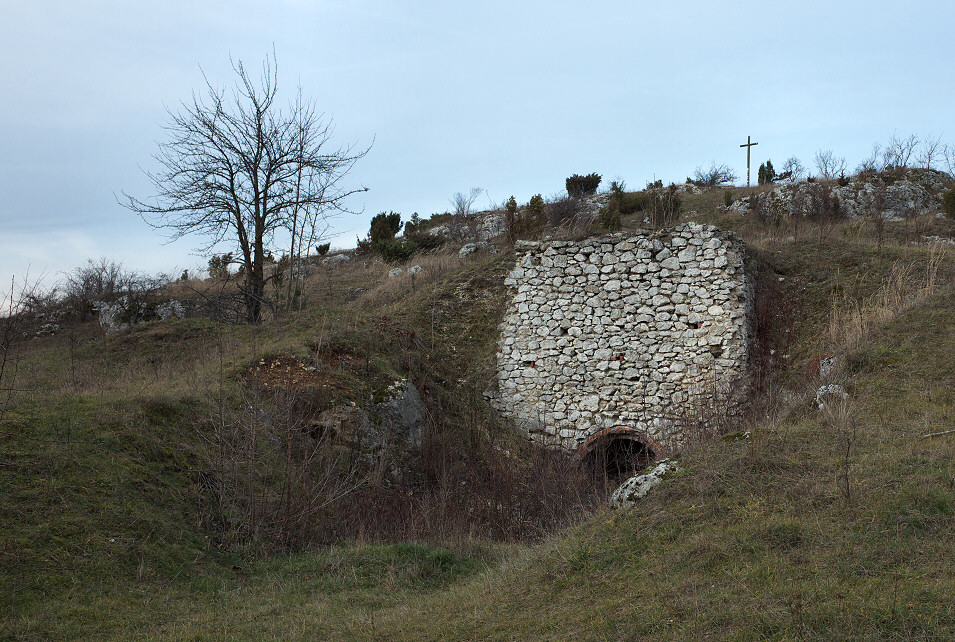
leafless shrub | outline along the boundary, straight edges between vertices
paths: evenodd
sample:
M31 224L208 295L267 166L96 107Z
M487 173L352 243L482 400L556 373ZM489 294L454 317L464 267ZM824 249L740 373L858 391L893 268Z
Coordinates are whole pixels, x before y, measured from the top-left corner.
M806 175L806 171L805 167L797 157L793 156L787 159L782 166L782 170L778 177L783 180L787 180L790 182L797 182L803 179Z
M675 225L679 219L682 202L681 198L677 191L676 185L672 184L665 188L656 187L645 191L647 198L647 222L653 227L659 229Z
M667 445L670 452L677 452L698 447L719 436L740 430L745 407L743 403L748 391L739 389L735 386L721 386L714 383L705 390L689 395L687 399L671 405L664 419L668 426L669 441Z
M919 167L927 169L934 169L933 166L942 154L944 147L941 141L941 135L935 137L929 136L921 140L917 161Z
M588 225L591 221L587 220L582 220L582 216L585 212L582 206L582 200L578 198L573 198L568 196L558 195L548 200L546 204L546 208L548 223L552 229L562 229L567 230Z
M844 157L836 158L832 150L819 150L815 156L814 161L821 178L825 180L833 180L844 174L846 169L846 162Z
M913 155L919 144L919 140L917 136L913 134L905 138L899 138L894 134L883 151L884 168L904 168L908 167Z
M581 468L573 455L527 444L512 444L508 449L495 442L474 423L478 418L473 413L464 426L444 426L432 423L428 430L420 465L413 478L401 484L367 486L349 500L350 511L338 517L337 523L342 537L360 535L367 538L390 540L413 539L435 541L474 536L501 541L539 540L556 529L583 518L604 499L596 493L590 478Z
M214 500L214 521L224 543L233 548L252 546L290 550L315 542L328 541L334 528L333 515L338 504L358 490L367 479L351 459L347 450L335 447L331 436L317 433L311 427L318 410L302 392L291 387L273 389L271 395L250 393L234 411L221 404L219 413L199 428L209 444L210 459L208 469L203 474L203 484Z
M9 291L1 302L6 309L0 309L0 420L2 420L17 389L16 381L19 369L21 349L24 339L31 336L46 323L50 322L50 314L55 308L55 299L52 293L44 293L40 288L38 283L26 278L18 284L15 278L11 278Z
M453 208L453 212L456 216L463 217L467 217L471 215L472 211L472 206L476 199L482 194L484 190L478 187L473 187L466 196L463 192L456 192L450 200Z
M708 167L698 166L694 171L694 183L702 187L710 188L733 183L738 177L729 167L724 164L717 165L713 160Z
M167 278L160 276L153 277L124 269L121 263L114 262L104 257L96 261L89 259L86 265L77 268L66 277L62 292L63 302L83 321L92 314L94 301L102 301L111 302L123 296L129 296L137 302L142 302L155 293L168 282Z
M881 172L885 168L883 153L881 146L878 142L873 143L871 154L860 162L856 169L856 174L865 174Z
M2 419L7 409L13 392L16 375L16 368L19 356L15 343L20 333L20 327L15 282L12 280L5 313L0 319L0 393L4 393L2 404L0 404L0 419Z
M955 145L945 145L941 152L941 155L949 174L955 176Z

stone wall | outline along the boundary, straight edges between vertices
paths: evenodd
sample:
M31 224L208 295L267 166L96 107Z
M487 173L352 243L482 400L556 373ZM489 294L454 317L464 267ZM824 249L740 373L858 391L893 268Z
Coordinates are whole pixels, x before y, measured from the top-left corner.
M739 238L711 226L688 223L660 233L641 232L634 236L614 235L580 241L519 242L517 264L506 280L512 296L499 339L497 407L518 422L533 440L570 449L584 447L598 435L623 431L637 435L659 455L683 439L688 419L699 417L701 399L734 406L748 385L749 312L752 298L744 267L744 248Z

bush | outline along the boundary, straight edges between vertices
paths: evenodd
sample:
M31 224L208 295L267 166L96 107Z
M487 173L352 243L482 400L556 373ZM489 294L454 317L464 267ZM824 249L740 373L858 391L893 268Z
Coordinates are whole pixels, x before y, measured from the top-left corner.
M509 243L514 244L517 239L518 229L518 221L517 217L518 213L518 206L515 197L512 195L508 200L504 206L505 214L505 222Z
M575 199L568 197L563 198L556 198L546 206L547 212L547 219L551 227L555 228L564 225L569 225L575 222L580 211L579 203Z
M380 241L374 247L383 260L389 263L401 263L411 258L417 250L418 246L413 240L405 238L399 239L392 238Z
M700 187L711 188L735 181L737 177L733 171L726 165L716 165L715 162L711 162L710 166L705 168L702 166L696 168L694 172L694 183Z
M546 207L543 198L541 194L537 194L530 199L527 209L527 217L530 222L538 227L542 228L546 218Z
M601 212L599 219L599 224L603 229L611 231L618 230L621 226L621 214L618 203L612 200L609 206Z
M382 241L392 239L395 237L401 228L401 217L399 213L393 212L387 213L381 212L372 218L370 227L369 238L372 244L375 245Z
M942 199L943 210L948 218L955 219L955 188L952 188L944 193Z
M622 215L627 215L646 210L648 200L648 196L644 193L637 192L635 193L624 193L619 196L619 208Z
M733 194L732 190L724 190L724 204L727 208L731 206L733 202Z
M330 243L324 243L316 246L316 251L319 256L325 256L328 252L330 248Z
M682 202L676 191L676 186L672 184L663 190L659 188L648 191L648 221L650 225L656 228L670 227L678 221Z
M572 198L577 198L594 195L601 181L601 176L595 173L584 176L574 174L566 179L565 184L568 195Z
M405 237L408 241L414 243L419 251L427 251L436 249L442 245L445 241L444 237L437 235L433 235L422 232L418 232L411 234L406 233Z
M418 234L421 230L422 221L419 215L416 211L409 221L405 223L404 234L407 237Z
M815 184L809 189L808 200L806 206L806 215L808 219L821 224L831 223L841 217L841 205L838 198L827 185Z

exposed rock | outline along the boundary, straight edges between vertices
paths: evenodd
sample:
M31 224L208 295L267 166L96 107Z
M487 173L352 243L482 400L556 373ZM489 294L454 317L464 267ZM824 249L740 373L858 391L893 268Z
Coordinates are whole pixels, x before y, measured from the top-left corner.
M373 425L367 412L358 406L343 405L324 411L311 423L310 432L313 437L324 440L327 444L347 447L354 455L361 466L370 469L376 466L384 450L386 442L381 430Z
M155 320L167 320L174 317L182 318L186 316L185 306L177 300L171 300L154 305L138 298L125 295L112 302L98 301L92 301L92 307L98 314L101 327L109 334L121 331L143 322Z
M815 205L822 200L835 198L839 202L839 214L853 219L878 214L888 220L897 220L926 214L939 210L941 206L940 193L952 183L952 177L945 173L926 169L911 169L895 174L858 176L846 186L832 186L820 183L801 182L784 184L767 193L741 199L734 202L729 209L743 216L757 210L771 214L781 213L790 216L811 216Z
M414 275L423 272L423 268L419 265L414 265L408 269L408 274Z
M426 421L426 410L414 385L409 380L398 380L384 392L384 398L367 410L352 404L334 407L321 413L311 424L310 431L313 437L326 440L329 445L347 448L360 466L368 470L379 467L396 473L404 462L415 457L420 453Z
M676 185L676 192L682 194L690 194L694 195L701 194L705 193L706 189L700 186L693 183L685 183Z
M922 237L922 243L930 245L934 244L945 245L955 245L955 238L946 237L942 237L935 235L931 236L926 236Z
M57 334L60 330L60 326L58 323L48 322L42 325L38 328L34 334L35 337L47 336L47 335L51 336Z
M404 270L401 268L395 268L391 270L390 270L388 274L389 278L394 278L400 276L404 274Z
M343 254L337 254L325 257L321 262L325 265L332 265L350 262L352 258L347 254L341 253Z
M819 371L820 377L824 380L829 379L835 371L837 364L837 358L835 355L831 355L820 359L819 366Z
M477 238L481 241L487 241L498 237L506 233L507 229L506 221L504 215L499 212L489 212L484 217L479 220L477 227Z
M476 253L486 251L493 253L497 253L497 248L489 242L480 241L473 243L469 243L463 246L459 251L459 258L465 258Z
M651 488L659 484L666 474L680 470L677 463L665 458L655 465L649 472L632 477L626 481L613 492L610 501L610 506L619 509L630 509L641 499L645 497Z
M835 402L840 402L848 399L848 395L843 386L835 384L828 384L820 387L817 391L815 396L815 400L819 410L824 410Z
M186 315L186 310L184 305L178 300L172 300L155 305L154 311L156 316L159 320L165 321L171 318L184 318Z
M385 393L385 399L375 405L375 412L381 419L383 428L387 431L390 445L406 452L417 452L421 447L423 434L426 421L426 411L416 387L409 380L403 379L392 384Z

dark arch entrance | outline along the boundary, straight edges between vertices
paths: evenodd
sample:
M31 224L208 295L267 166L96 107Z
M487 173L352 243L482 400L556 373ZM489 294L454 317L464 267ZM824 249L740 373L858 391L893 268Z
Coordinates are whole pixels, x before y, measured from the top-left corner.
M599 432L587 439L578 452L583 466L597 478L614 483L621 482L646 468L660 456L662 449L650 439L640 432L629 428L616 428Z

